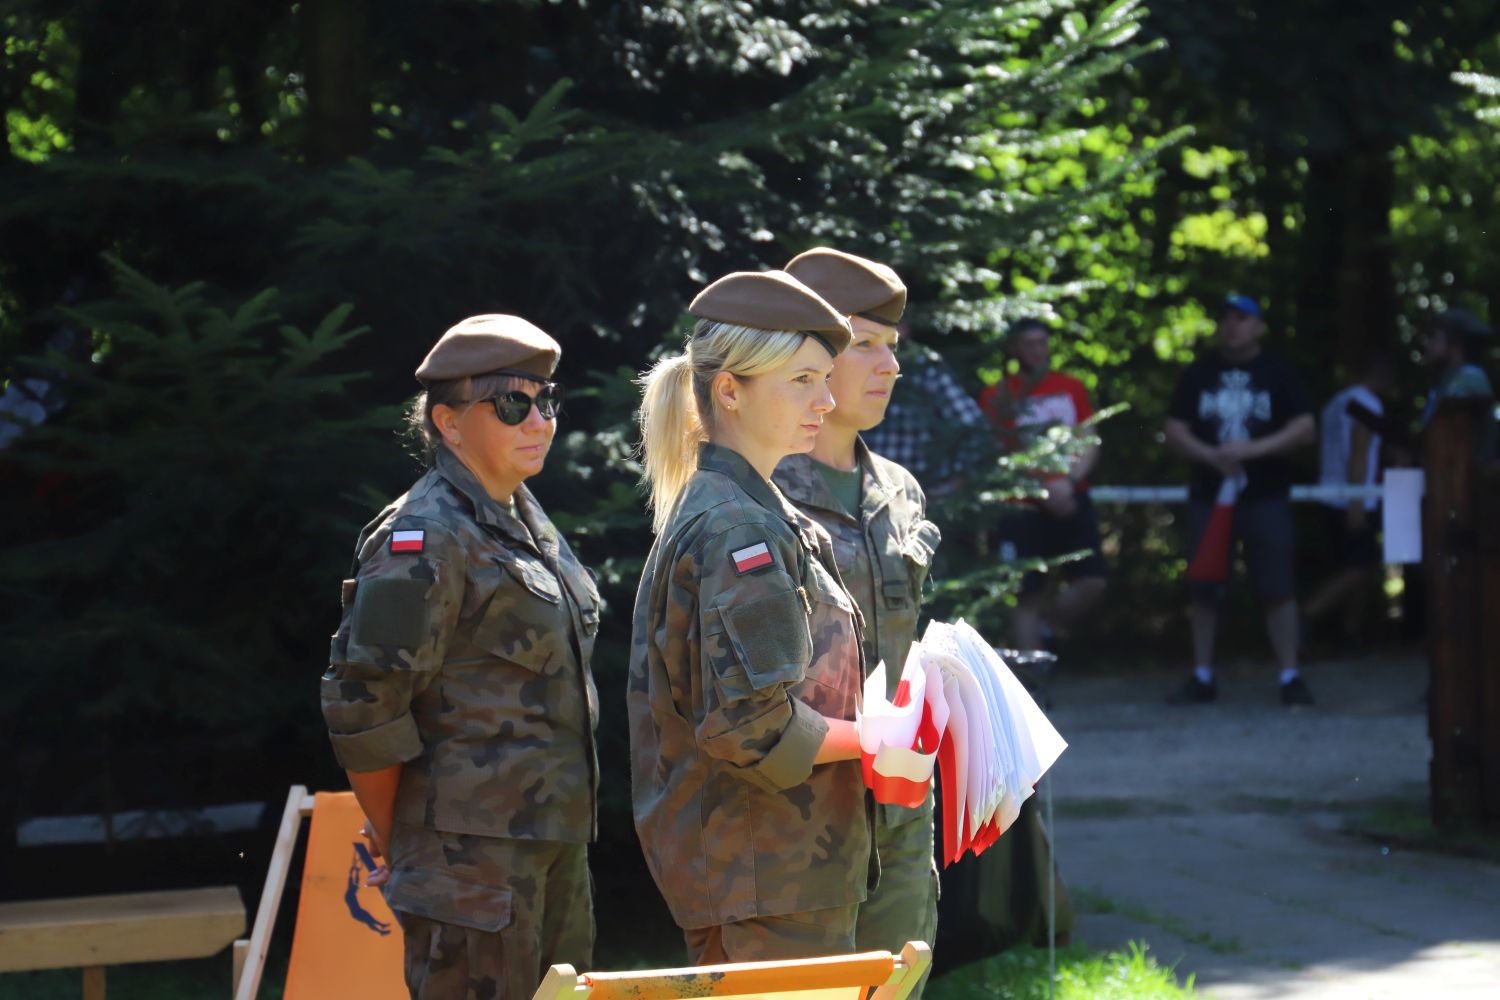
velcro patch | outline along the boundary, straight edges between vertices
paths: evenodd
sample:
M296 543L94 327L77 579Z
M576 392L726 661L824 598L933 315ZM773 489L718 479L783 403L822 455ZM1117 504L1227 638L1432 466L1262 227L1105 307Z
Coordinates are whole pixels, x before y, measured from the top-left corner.
M739 576L773 564L774 560L766 542L761 542L732 552L730 557Z
M399 530L391 532L390 541L390 552L395 553L420 553L424 550L425 534L424 530Z

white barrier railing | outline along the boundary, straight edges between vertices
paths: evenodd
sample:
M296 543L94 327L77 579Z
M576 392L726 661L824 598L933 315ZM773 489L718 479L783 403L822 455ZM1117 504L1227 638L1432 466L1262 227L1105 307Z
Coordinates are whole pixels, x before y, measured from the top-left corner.
M1188 488L1184 486L1104 486L1090 487L1090 496L1097 503L1183 503L1188 499ZM1290 490L1291 499L1298 502L1325 501L1345 502L1357 499L1384 499L1386 491L1384 485L1320 484L1296 484Z

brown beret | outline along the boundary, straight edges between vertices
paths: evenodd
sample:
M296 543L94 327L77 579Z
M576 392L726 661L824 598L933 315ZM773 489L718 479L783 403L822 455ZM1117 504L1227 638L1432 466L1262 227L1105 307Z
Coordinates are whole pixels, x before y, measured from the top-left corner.
M848 315L858 315L890 325L898 323L903 315L907 298L907 290L895 271L886 265L830 248L818 247L800 254L786 265L786 271L816 291L837 309Z
M735 272L720 278L701 291L689 305L689 313L700 318L771 331L797 331L815 336L836 354L846 348L852 338L852 332L846 317L817 293L782 270L761 272Z
M416 370L416 378L422 382L443 381L507 370L529 374L541 379L549 379L556 367L562 351L559 344L549 335L521 317L501 314L486 314L465 319L445 332L439 339Z

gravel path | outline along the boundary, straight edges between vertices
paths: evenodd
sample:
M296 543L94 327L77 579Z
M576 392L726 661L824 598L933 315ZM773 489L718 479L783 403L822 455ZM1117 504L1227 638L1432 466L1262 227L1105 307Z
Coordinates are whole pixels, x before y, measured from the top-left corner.
M1425 666L1417 656L1315 665L1307 675L1320 704L1291 712L1278 705L1269 668L1224 673L1216 705L1169 708L1161 697L1181 678L1164 674L1099 678L1061 676L1053 687L1053 721L1071 744L1052 775L1058 855L1080 915L1078 937L1096 947L1145 940L1156 957L1193 976L1202 993L1225 1000L1270 997L1500 997L1500 865L1413 850L1348 833L1359 817L1425 802L1429 750L1424 706Z

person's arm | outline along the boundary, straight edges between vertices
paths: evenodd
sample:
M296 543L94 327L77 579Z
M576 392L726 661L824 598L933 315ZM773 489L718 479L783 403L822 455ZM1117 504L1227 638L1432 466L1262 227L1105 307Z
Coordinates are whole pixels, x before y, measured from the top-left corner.
M1195 462L1207 465L1227 476L1238 474L1239 469L1238 463L1222 455L1220 449L1205 442L1193 434L1187 422L1176 418L1167 418L1164 427L1165 441L1169 449Z
M1220 455L1238 463L1280 455L1306 446L1316 441L1316 419L1309 413L1300 413L1275 433L1245 441L1224 442L1217 450Z
M366 885L379 887L389 879L389 868L385 859L392 829L395 803L403 768L399 764L372 771L346 771L350 786L366 818L364 833L369 843L372 856L380 860L380 865L369 875Z
M815 766L830 763L861 758L862 752L859 737L858 726L855 721L838 719L823 716L828 729L813 761Z
M1367 482L1371 436L1370 430L1355 422L1351 428L1350 453L1346 479L1350 485L1363 485ZM1347 523L1351 531L1360 531L1364 527L1367 513L1365 500L1360 497L1347 501Z
M1095 443L1082 451L1074 460L1067 477L1075 483L1089 478L1100 457L1101 446Z

